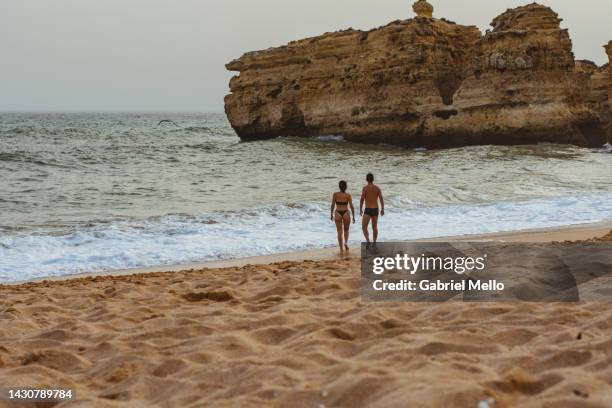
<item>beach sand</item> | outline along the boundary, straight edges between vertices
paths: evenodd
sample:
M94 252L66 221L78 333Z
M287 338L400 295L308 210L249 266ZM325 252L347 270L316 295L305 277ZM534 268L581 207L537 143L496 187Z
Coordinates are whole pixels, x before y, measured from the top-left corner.
M330 249L316 260L291 259L274 263L239 261L222 269L195 269L186 271L94 276L2 286L0 302L0 387L74 388L77 399L60 406L135 406L202 407L206 406L351 407L475 407L487 399L489 407L612 407L612 303L531 304L527 303L409 303L375 304L360 299L360 265L358 256L334 256ZM573 240L606 235L601 226L495 235L495 239L513 241ZM0 399L0 407L12 405Z

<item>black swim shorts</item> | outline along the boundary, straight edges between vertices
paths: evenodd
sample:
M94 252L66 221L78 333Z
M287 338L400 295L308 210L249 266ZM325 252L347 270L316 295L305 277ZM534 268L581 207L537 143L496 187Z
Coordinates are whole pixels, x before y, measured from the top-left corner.
M365 214L371 217L378 217L379 215L379 209L377 208L366 208L365 210Z

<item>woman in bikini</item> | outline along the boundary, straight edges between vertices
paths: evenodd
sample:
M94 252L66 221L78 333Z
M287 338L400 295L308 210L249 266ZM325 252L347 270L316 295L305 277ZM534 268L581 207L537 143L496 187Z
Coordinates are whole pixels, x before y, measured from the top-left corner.
M352 196L346 192L347 186L347 182L343 180L339 182L340 191L333 194L331 208L331 220L336 222L338 243L342 252L345 248L348 252L349 248L348 243L351 218L353 223L355 223L355 212L352 200Z

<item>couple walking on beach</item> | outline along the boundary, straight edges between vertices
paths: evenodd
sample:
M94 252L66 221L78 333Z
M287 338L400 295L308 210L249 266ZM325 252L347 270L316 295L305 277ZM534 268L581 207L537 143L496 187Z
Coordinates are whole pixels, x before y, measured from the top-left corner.
M367 184L363 187L360 202L360 214L362 217L362 230L367 243L368 249L372 243L370 240L369 227L370 222L372 223L373 243L376 244L378 237L378 217L385 215L384 202L381 189L374 182L374 175L370 173L366 176ZM348 245L351 220L355 224L355 212L351 195L347 193L348 186L346 181L342 180L339 184L340 191L333 194L331 208L331 220L336 223L338 241L341 251L350 249Z

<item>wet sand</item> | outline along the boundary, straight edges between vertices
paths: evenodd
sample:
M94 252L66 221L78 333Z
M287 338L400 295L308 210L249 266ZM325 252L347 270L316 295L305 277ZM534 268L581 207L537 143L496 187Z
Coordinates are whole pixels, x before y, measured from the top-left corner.
M358 256L334 256L335 250L324 250L316 260L304 260L308 253L285 259L249 260L182 271L95 276L1 286L0 305L0 386L74 388L78 399L60 406L170 406L387 407L475 407L487 399L490 407L611 407L612 399L612 303L533 304L523 303L415 303L373 304L360 299L360 266ZM602 225L486 236L480 238L520 242L579 240L603 236L611 230ZM0 407L11 406L1 400Z

